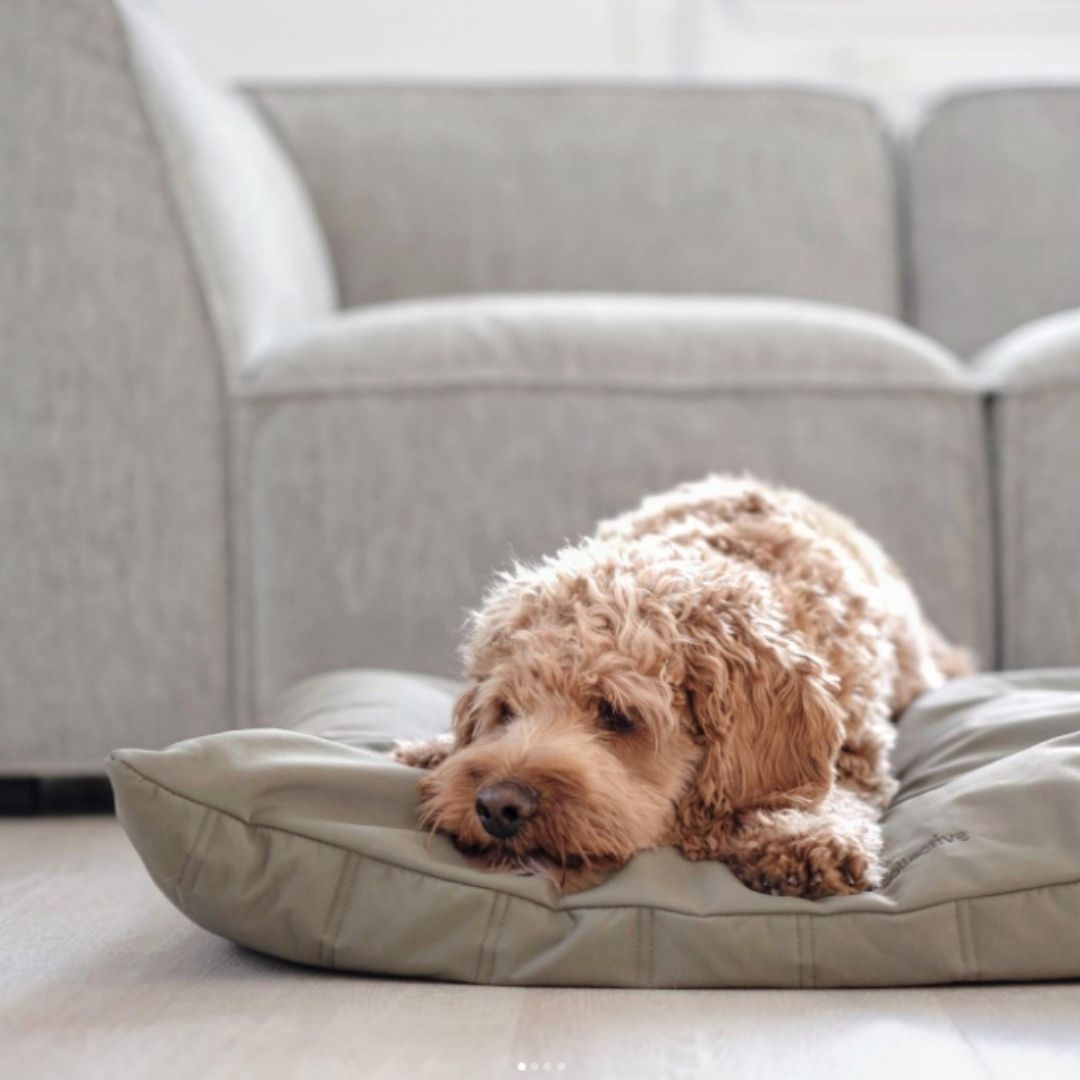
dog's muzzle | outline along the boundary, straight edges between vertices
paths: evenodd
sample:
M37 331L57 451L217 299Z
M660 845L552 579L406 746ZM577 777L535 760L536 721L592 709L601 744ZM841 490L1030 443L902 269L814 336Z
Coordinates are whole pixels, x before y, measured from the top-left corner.
M515 781L502 781L479 790L475 803L475 811L484 831L498 839L510 839L518 832L524 822L535 814L538 804L538 794L531 788Z

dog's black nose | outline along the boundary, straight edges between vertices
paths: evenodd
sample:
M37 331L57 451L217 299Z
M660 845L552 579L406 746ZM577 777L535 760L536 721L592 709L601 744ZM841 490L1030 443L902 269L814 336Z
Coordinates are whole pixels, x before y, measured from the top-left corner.
M475 804L475 810L482 827L491 835L499 839L509 839L518 832L523 822L535 813L538 801L537 793L531 788L515 781L503 781L481 789L478 793Z

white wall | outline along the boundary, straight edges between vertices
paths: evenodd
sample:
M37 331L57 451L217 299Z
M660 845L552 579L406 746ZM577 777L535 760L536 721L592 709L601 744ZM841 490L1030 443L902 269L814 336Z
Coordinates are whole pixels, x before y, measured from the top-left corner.
M209 67L228 77L304 79L369 78L754 78L832 82L871 92L901 115L947 85L992 80L1080 80L1080 0L158 0Z

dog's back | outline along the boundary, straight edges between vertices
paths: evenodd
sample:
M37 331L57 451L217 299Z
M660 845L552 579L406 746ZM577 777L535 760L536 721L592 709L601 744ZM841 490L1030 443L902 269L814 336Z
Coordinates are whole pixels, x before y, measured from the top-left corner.
M841 698L886 700L895 716L921 693L950 677L973 671L971 654L949 643L925 617L910 584L879 544L848 518L799 491L768 484L749 476L714 475L644 500L639 508L599 524L597 538L629 541L649 535L659 536L716 564L716 573L724 573L735 563L763 572L792 629L825 661L841 683Z

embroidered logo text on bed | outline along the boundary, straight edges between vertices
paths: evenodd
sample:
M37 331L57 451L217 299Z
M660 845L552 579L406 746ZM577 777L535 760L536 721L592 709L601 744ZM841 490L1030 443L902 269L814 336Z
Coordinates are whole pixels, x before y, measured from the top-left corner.
M970 837L966 831L962 830L951 833L943 834L935 834L917 850L911 854L900 859L888 862L887 871L881 883L881 888L888 886L899 874L915 861L933 849L944 844L969 841Z

